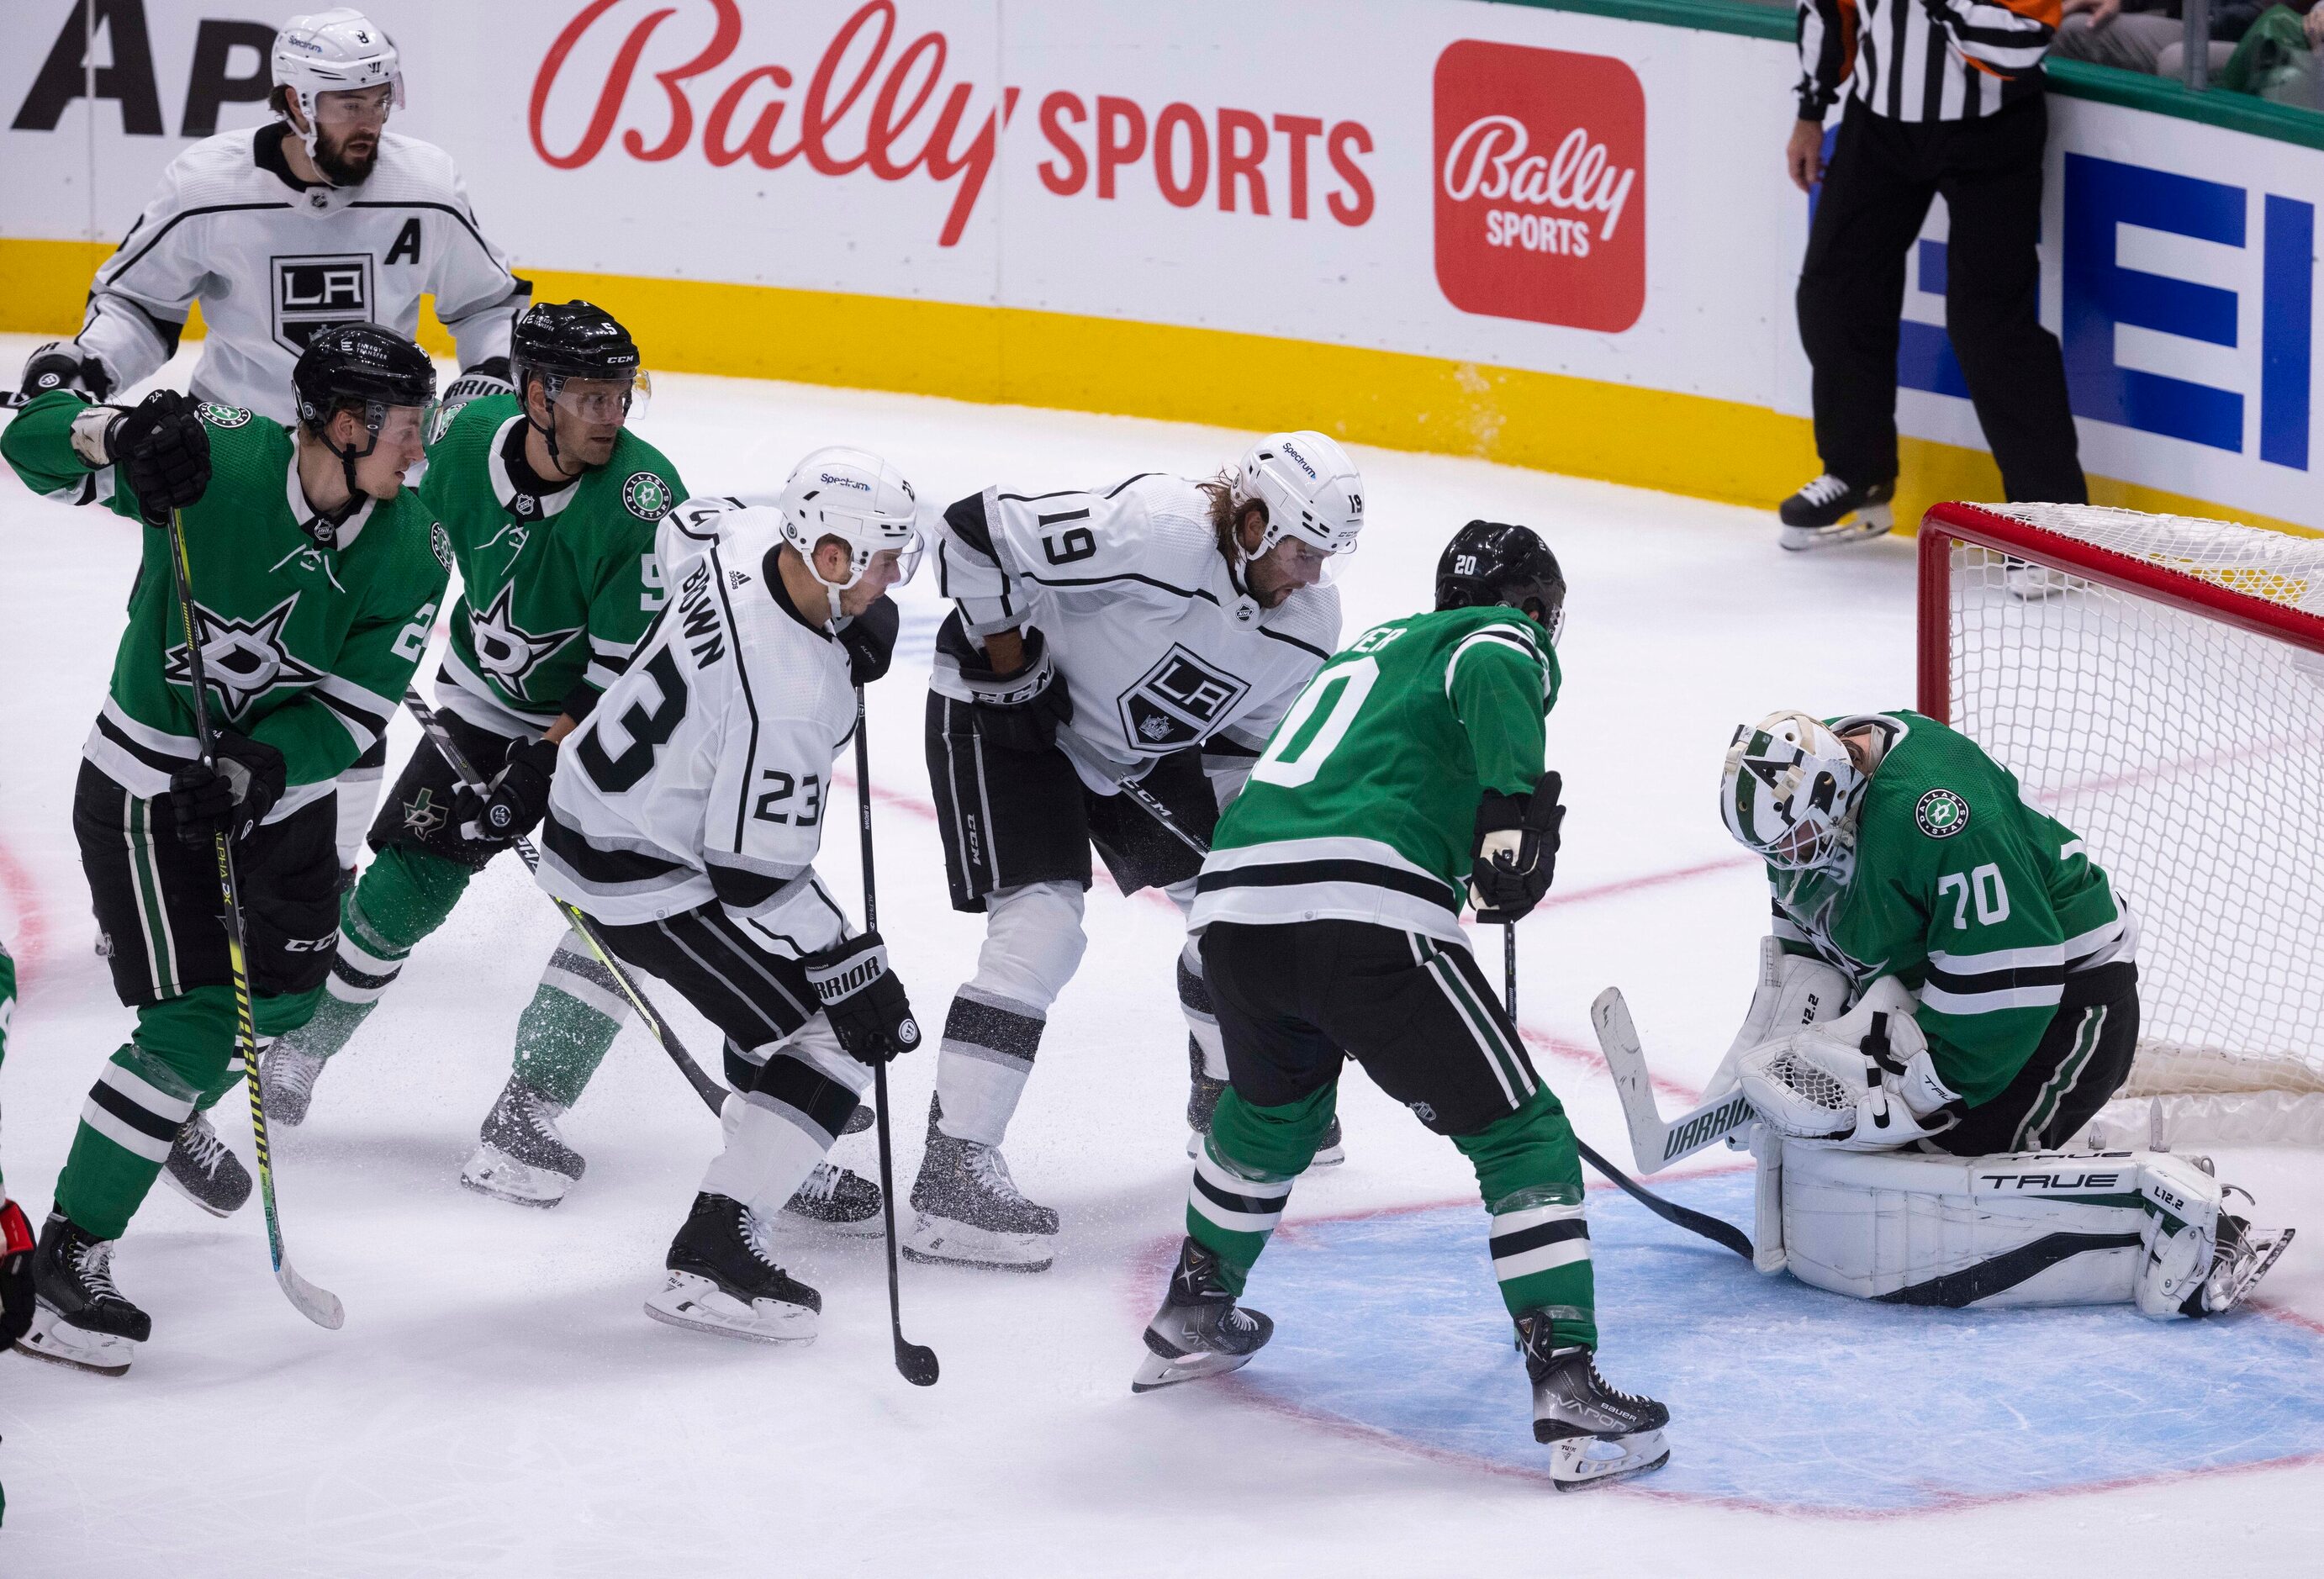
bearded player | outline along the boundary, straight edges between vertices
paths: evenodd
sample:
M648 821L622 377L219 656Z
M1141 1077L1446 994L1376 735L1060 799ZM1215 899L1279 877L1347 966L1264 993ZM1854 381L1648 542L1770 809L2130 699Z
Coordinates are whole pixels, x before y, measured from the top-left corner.
M133 409L91 404L71 391L38 395L0 436L0 454L33 491L156 522L180 516L216 739L205 762L190 698L190 661L162 530L149 530L107 697L84 748L72 820L115 989L136 1025L92 1086L33 1259L36 1310L23 1351L111 1375L126 1371L152 1321L113 1281L114 1246L165 1164L173 1181L214 1212L247 1198L251 1179L201 1113L235 1084L236 1017L214 839L222 831L234 847L255 1028L263 1040L296 1027L313 1011L335 946L340 879L334 838L336 777L381 737L420 660L446 586L450 556L436 548L427 509L401 481L420 458L435 370L418 346L368 323L319 330L291 371L300 415L295 433L258 414L161 390Z
M1346 1058L1471 1160L1489 1214L1491 1262L1532 1382L1536 1440L1554 1445L1551 1471L1562 1488L1644 1473L1667 1461L1662 1404L1611 1390L1596 1372L1593 1278L1578 1150L1563 1108L1530 1063L1518 1032L1473 958L1459 920L1464 884L1480 922L1513 922L1532 910L1551 885L1563 817L1558 775L1543 771L1545 716L1556 698L1565 583L1551 550L1526 527L1474 521L1457 533L1438 563L1436 610L1375 626L1321 669L1275 731L1240 797L1222 814L1193 910L1231 1078L1194 1168L1180 1256L1132 1385L1139 1392L1239 1369L1271 1337L1271 1321L1236 1301L1332 1118Z
M821 1298L772 1259L763 1231L848 1126L875 1065L918 1047L921 1036L878 933L856 931L813 868L829 816L835 755L858 725L861 693L843 631L917 565L917 503L906 481L876 456L835 448L807 456L772 506L728 501L685 505L660 526L659 557L669 573L672 604L592 716L562 743L543 829L540 885L590 915L616 955L668 983L724 1032L733 1094L724 1107L725 1139L667 1253L665 1282L647 1301L647 1315L668 1324L765 1343L811 1338Z
M149 377L174 355L191 307L200 305L208 337L190 382L194 398L294 424L291 366L316 330L331 324L369 321L413 339L423 294L454 338L463 373L444 395L447 409L477 394L509 390L509 330L531 289L481 232L453 161L436 146L385 130L405 91L395 44L357 10L340 8L290 19L270 50L272 124L198 142L170 162L149 205L93 280L86 321L74 339L38 346L22 373L23 395L71 387L99 402ZM342 780L337 840L345 867L355 864L384 765L383 753L371 753Z
M1840 1293L1895 1303L1953 1306L2130 1302L2154 1318L2215 1315L2242 1302L2293 1235L2255 1229L2222 1207L2225 1187L2191 1159L2154 1152L2061 1155L2127 1076L2138 1039L2137 924L2080 836L2025 801L2013 775L1965 736L1929 717L1904 710L1822 720L1787 711L1734 732L1720 789L1729 833L1766 862L1775 902L1757 996L1710 1095L1738 1086L1760 1121L1759 1265Z
M940 589L958 605L940 629L927 706L927 752L954 908L986 916L976 974L958 990L946 1016L927 1145L910 1200L917 1212L906 1250L914 1259L1038 1271L1051 1265L1060 1219L1020 1193L999 1149L1032 1068L1050 1008L1075 972L1086 944L1082 919L1094 844L1122 893L1157 886L1184 911L1191 903L1200 855L1136 801L1149 796L1194 839L1204 839L1277 719L1339 640L1338 594L1322 582L1333 557L1352 549L1363 522L1361 480L1339 445L1317 432L1277 434L1251 447L1237 467L1209 483L1146 473L1108 489L1024 495L990 488L948 507L938 537ZM1194 1078L1188 1120L1200 1130L1226 1075L1199 957L1189 942L1176 968Z

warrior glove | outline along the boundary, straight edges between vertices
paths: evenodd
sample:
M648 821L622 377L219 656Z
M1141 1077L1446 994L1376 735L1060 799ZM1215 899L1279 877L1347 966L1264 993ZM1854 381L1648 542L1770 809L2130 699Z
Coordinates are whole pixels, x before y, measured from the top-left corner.
M503 767L480 795L464 787L458 795L459 833L464 839L497 848L505 847L537 826L547 809L558 747L546 740L517 743L510 748Z
M223 830L231 842L242 840L258 826L281 798L286 787L286 766L281 753L270 745L227 731L216 736L212 762L195 762L172 774L167 797L182 843L198 846Z
M34 1308L32 1266L35 1242L23 1212L13 1200L0 1201L0 1350L5 1350L29 1329Z
M76 390L100 402L111 392L112 383L97 358L86 355L75 341L51 341L37 347L26 362L20 381L21 396L24 402L60 388Z
M119 466L151 522L157 523L171 510L189 506L201 499L211 476L209 434L197 413L198 404L176 391L161 390L150 394L142 403L113 417L106 428L102 446L106 460Z
M839 628L837 638L848 654L851 685L860 688L881 679L890 669L900 623L900 610L891 598L883 596Z
M1479 924L1503 924L1521 919L1541 900L1552 884L1564 808L1560 803L1562 776L1554 771L1544 773L1529 796L1508 796L1487 790L1480 805L1476 820L1476 844L1470 891Z
M886 1063L918 1048L922 1037L900 983L889 967L884 942L874 930L803 958L807 977L844 1050L860 1062L869 1065Z
M961 680L969 688L978 732L988 743L1011 751L1036 752L1053 747L1057 728L1072 719L1072 706L1066 688L1061 682L1042 633L1028 624L1021 629L1024 662L1006 677L992 669L988 654L973 643L956 613L941 626L936 644L940 654L956 661Z

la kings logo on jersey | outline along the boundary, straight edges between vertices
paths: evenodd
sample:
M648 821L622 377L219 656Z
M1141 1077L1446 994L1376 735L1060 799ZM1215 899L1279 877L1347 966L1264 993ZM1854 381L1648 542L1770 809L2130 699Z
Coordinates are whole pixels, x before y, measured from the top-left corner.
M1165 657L1120 697L1118 705L1126 737L1135 746L1159 753L1194 744L1206 736L1249 691L1250 683L1204 660L1181 645L1174 644Z
M526 696L525 683L533 669L577 634L581 626L535 634L516 624L512 611L513 583L504 585L483 611L471 611L470 633L480 668L515 696Z
M222 616L198 604L194 606L207 688L217 695L228 718L239 718L253 703L278 684L304 688L323 679L323 672L303 662L292 653L281 634L299 600L295 594L254 622ZM192 682L187 646L182 642L166 653L165 678L171 684L190 688Z
M303 352L316 331L333 325L371 321L374 260L367 253L322 255L277 256L272 259L273 330L275 341L295 356Z

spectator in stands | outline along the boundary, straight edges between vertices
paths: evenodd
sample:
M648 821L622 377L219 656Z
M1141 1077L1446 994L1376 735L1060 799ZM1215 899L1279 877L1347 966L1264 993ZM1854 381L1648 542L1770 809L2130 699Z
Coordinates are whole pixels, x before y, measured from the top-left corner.
M2042 67L2060 0L1798 0L1798 44L1803 68L1786 163L1803 191L1821 181L1795 300L1802 341L1812 365L1815 439L1824 472L1781 505L1783 547L1806 549L1885 532L1898 466L1894 402L1905 261L1935 196L1945 197L1950 220L1945 285L1947 329L2009 500L2084 503L2087 494L2058 342L2039 322L2039 242L2047 118ZM1828 171L1822 155L1824 115L1844 91L1848 97Z
M2178 0L2063 0L2064 18L2052 48L2057 56L2175 78L2184 74L2183 23ZM2210 7L2208 80L2218 81L2242 37L2260 14L2280 0L2214 0ZM2324 43L2324 10L2304 6L2306 34L2311 50Z

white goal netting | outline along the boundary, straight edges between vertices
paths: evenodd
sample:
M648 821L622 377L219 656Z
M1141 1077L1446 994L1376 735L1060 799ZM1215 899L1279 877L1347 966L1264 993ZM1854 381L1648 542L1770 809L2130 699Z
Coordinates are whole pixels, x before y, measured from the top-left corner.
M2016 774L2028 797L2082 836L2138 918L2143 1037L2130 1083L2102 1124L2101 1143L2143 1142L2158 1096L2172 1140L2324 1141L2324 540L2214 522L2095 507L1992 506L1987 512L2040 530L2012 534L2012 553L1954 538L1944 553L1945 602L1923 596L1924 686L1933 642L1941 642L1951 721ZM2173 605L2173 595L2219 605L2197 610ZM1976 512L1950 518L1974 532ZM1948 531L1943 509L1927 531ZM1924 556L1924 578L1941 561Z

